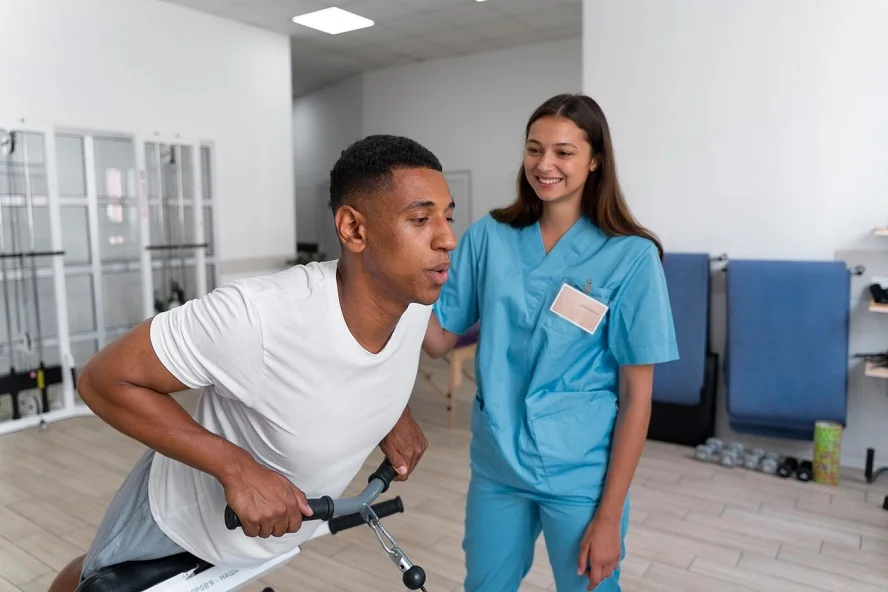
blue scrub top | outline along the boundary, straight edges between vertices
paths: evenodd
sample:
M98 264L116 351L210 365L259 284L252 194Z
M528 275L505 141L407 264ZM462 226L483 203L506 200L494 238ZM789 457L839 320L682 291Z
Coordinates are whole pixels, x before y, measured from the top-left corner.
M518 230L486 216L469 227L452 254L451 274L433 310L444 330L460 335L480 321L480 333L475 359L477 390L473 412L471 454L473 471L504 486L568 501L574 495L579 503L598 499L603 486L617 411L619 365L654 364L677 359L678 355L666 282L656 245L642 237L607 237L585 216L575 223L547 255L538 223ZM549 310L563 283L573 287L609 307L593 335Z

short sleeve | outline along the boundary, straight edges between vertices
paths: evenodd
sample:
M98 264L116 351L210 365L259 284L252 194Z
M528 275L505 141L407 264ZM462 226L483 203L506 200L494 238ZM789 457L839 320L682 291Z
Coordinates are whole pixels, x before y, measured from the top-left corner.
M609 346L620 365L658 364L678 359L678 351L669 296L664 271L656 248L652 244L638 260L619 289L612 311L609 338Z
M191 388L215 385L220 394L238 399L248 405L252 405L264 368L264 351L259 317L241 285L236 282L222 287L200 298L189 301L183 305L156 315L151 321L150 330L151 343L161 363L180 381Z
M463 234L457 246L451 254L451 265L448 279L442 288L440 296L433 306L433 311L443 329L457 335L462 335L478 321L479 316L478 293L478 259L476 253L475 233L477 225L471 227Z

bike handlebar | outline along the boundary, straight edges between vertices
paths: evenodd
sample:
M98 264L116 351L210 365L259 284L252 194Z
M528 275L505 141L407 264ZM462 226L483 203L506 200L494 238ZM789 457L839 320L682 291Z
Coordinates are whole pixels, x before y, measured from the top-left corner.
M359 513L353 513L336 516L328 521L329 533L334 535L342 531L356 527L366 523L364 516ZM395 498L376 503L370 506L377 518L382 518L393 515L397 513L402 513L405 511L403 502L400 496L396 496Z
M334 499L329 496L308 499L307 502L313 513L311 516L303 516L303 520L329 520L335 517L359 512L362 507L369 505L381 494L387 491L392 480L397 476L397 472L386 458L368 479L368 484L361 493L356 496ZM243 525L230 505L226 505L225 512L225 519L226 527L231 531Z

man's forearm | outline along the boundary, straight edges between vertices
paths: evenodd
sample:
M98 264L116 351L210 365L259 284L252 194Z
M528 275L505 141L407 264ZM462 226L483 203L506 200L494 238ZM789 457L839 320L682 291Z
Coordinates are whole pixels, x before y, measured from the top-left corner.
M596 515L603 519L617 521L621 520L626 497L646 442L651 412L651 398L640 393L636 396L630 392L621 405L616 422L610 460L601 501Z
M237 478L241 459L248 454L243 449L222 438L199 425L173 397L150 389L108 379L94 378L92 373L85 372L79 381L78 390L85 403L103 420L114 428L166 456L209 474L222 482Z

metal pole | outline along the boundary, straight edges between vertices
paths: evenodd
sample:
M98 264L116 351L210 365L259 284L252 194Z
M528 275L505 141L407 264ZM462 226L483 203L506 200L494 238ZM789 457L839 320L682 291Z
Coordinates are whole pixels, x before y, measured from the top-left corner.
M38 350L38 376L37 385L42 395L42 413L48 412L50 407L44 373L45 365L38 285L38 279L35 253L37 249L34 231L33 202L32 188L30 181L30 162L27 141L23 142L26 197L26 203L30 236L29 241L33 291ZM45 138L48 143L54 138ZM49 176L47 170L47 185L49 182Z
M20 281L24 281L23 274L23 268L14 266L13 271L14 283L13 288L16 302L14 311L15 315L17 337L25 337L23 329L24 324L22 319L23 311L26 315L25 307L21 305L25 300L25 296L20 291ZM15 253L22 250L22 245L19 244L18 230L18 212L12 204L10 209L11 217L11 247L10 252ZM11 191L10 192L13 200L18 197L18 189L15 177L14 156L15 152L13 151L10 157L10 169L12 173L10 184ZM18 144L17 140L14 145Z
M176 145L174 149L177 156L175 164L177 171L177 199L179 226L178 239L181 270L181 279L182 301L178 304L182 305L187 297L187 288L185 262L185 251L183 246L186 241L183 181L183 173L184 171L181 145Z
M9 291L6 270L6 257L0 257L0 278L3 282L4 300L5 315L7 330L7 345L9 356L9 364L10 374L14 373L13 345L9 296ZM6 255L4 222L2 208L2 204L0 204L0 255ZM6 160L6 167L7 175L11 185L12 179L8 172L12 170L11 161L12 150ZM9 141L14 143L14 132L9 132L11 137Z
M30 163L27 142L23 142L25 163L24 164L25 178L26 204L29 233L29 246L32 253L30 257L31 262L32 282L34 299L35 317L37 328L37 335L39 362L43 364L43 344L37 278L36 258L32 255L36 250L36 241L34 233L33 198L30 177Z
M159 141L155 143L157 181L156 182L157 192L158 224L159 240L160 244L166 244L167 227L166 222L164 197L165 189L163 171L163 163L161 160L161 145ZM163 297L164 291L168 289L167 257L165 252L161 252L161 279L160 297L164 310L169 300ZM152 256L152 262L151 266L152 274L154 269Z

